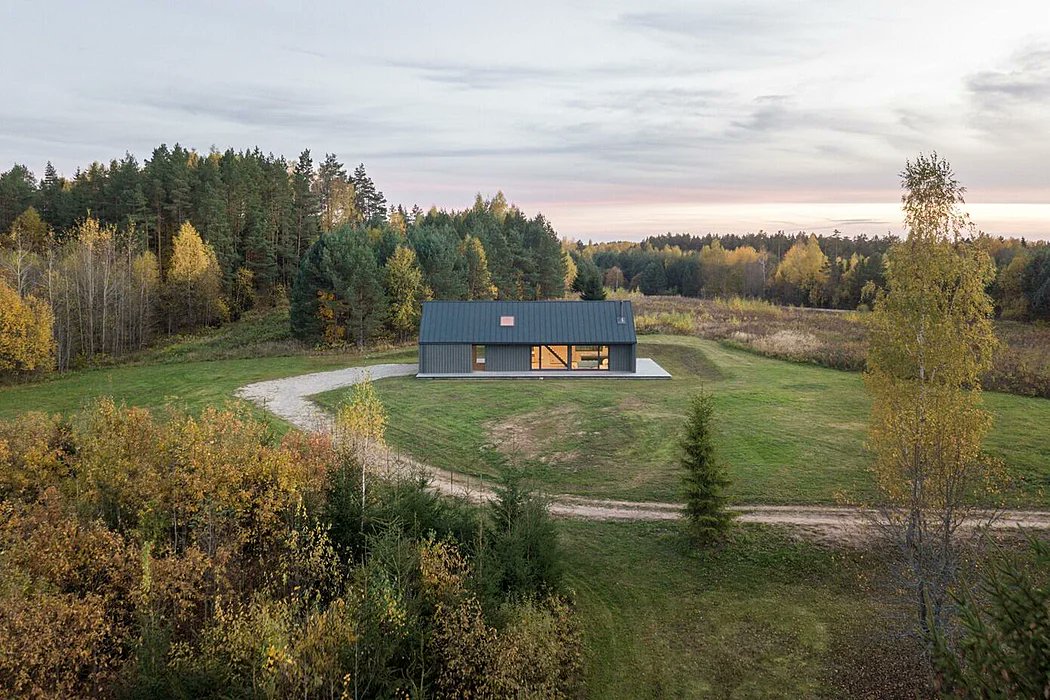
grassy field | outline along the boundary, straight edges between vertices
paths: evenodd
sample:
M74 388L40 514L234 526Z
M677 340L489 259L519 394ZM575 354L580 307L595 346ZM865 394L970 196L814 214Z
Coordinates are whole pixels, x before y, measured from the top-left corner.
M794 503L828 503L870 496L872 485L864 444L869 403L860 374L772 359L695 337L645 336L638 354L655 358L675 376L671 381L596 381L564 380L522 381L388 379L375 385L390 414L389 441L399 448L438 465L474 475L491 476L506 462L524 467L545 489L600 497L675 500L680 480L675 465L676 439L690 397L703 386L715 395L717 443L733 480L732 497L737 502ZM1047 506L1050 471L1046 457L1050 452L1050 401L989 392L985 399L997 422L987 446L990 452L1004 459L1019 482L1012 505ZM318 396L322 403L333 406L346 395L344 390Z
M664 524L567 522L560 523L562 541L571 564L569 577L583 621L589 692L592 697L615 698L705 697L718 698L909 697L914 689L896 686L920 675L910 672L916 658L907 641L895 633L905 619L884 581L873 580L871 572L878 569L874 554L850 550L832 550L788 539L774 530L742 526L724 548L703 553L689 548L678 529Z
M356 365L388 361L408 361L415 357L415 350L394 350L364 355L310 355L152 364L133 364L63 373L45 381L0 388L0 419L10 418L29 410L67 414L77 410L98 396L110 396L119 402L156 409L171 405L181 410L196 412L209 405L221 405L231 400L236 389L251 382ZM287 427L267 412L258 409L256 413L280 427Z

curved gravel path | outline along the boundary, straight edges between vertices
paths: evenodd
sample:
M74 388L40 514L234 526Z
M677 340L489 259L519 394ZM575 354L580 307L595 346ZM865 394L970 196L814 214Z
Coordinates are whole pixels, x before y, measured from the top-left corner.
M309 431L329 431L332 426L331 416L308 398L317 394L354 385L367 377L375 380L416 374L418 366L414 364L379 364L309 374L255 383L240 388L235 395L251 401L301 429ZM854 539L860 532L872 530L875 512L864 508L831 506L747 505L734 507L740 521L794 526L833 539ZM597 499L566 495L551 495L550 511L557 516L597 520L669 521L681 518L681 505L667 502L643 502ZM376 448L369 462L390 473L423 473L429 477L431 487L442 493L464 497L477 503L494 499L494 492L480 479L428 465L414 459ZM1012 529L1020 526L1038 529L1050 529L1050 511L1001 511L993 526L999 529Z

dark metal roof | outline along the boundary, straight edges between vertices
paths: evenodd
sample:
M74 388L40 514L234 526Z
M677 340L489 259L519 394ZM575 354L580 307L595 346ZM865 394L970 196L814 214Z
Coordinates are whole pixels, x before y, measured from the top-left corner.
M632 307L629 301L435 301L423 303L419 343L532 344L634 344L636 339ZM502 316L514 316L514 326L508 327L499 325ZM621 312L624 322L619 323Z

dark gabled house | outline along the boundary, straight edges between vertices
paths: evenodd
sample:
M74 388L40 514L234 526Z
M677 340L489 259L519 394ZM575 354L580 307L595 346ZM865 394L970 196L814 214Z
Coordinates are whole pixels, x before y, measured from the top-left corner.
M435 301L424 303L419 338L419 376L428 377L479 375L527 376L538 373L546 376L552 373L581 376L634 375L637 364L636 350L637 344L632 307L630 301Z

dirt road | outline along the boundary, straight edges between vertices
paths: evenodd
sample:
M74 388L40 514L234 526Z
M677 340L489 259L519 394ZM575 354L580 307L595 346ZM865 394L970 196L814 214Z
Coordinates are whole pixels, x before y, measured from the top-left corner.
M328 431L332 426L331 417L308 398L313 395L353 385L370 376L372 380L416 374L416 364L380 364L304 375L250 384L238 390L236 395L255 403L303 430ZM740 521L793 526L825 537L849 539L873 527L873 512L863 508L834 506L746 505L734 507ZM669 521L681 518L681 504L661 502L642 502L596 499L557 494L549 496L551 513L558 516L596 520ZM432 488L442 493L464 497L475 502L484 502L495 496L483 480L443 469L376 447L368 451L367 461L373 468L390 473L424 473L430 480ZM1000 513L994 526L1001 529L1012 529L1020 526L1037 529L1050 529L1050 511L1006 511Z

